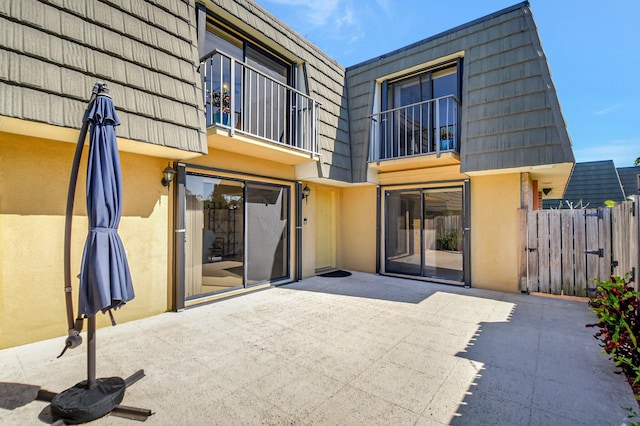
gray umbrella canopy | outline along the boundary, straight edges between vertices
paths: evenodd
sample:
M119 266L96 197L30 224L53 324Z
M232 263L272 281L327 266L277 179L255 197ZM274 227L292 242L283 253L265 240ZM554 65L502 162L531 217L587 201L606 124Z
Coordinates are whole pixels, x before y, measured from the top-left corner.
M89 152L86 189L89 230L85 244L80 273L79 313L91 318L99 311L105 312L119 307L134 298L134 292L125 250L117 231L122 212L122 180L120 162L116 139L115 126L120 124L111 98L106 94L100 93L91 107L88 117L90 124Z

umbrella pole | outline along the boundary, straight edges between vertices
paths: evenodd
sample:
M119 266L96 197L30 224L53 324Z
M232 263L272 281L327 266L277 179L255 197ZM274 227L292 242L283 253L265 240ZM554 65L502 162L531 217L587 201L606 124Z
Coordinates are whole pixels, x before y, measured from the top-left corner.
M58 357L59 358L64 354L67 349L76 347L80 345L82 341L80 334L82 327L82 322L78 314L78 320L74 321L71 278L71 237L73 212L76 188L80 162L85 141L89 125L88 119L90 111L99 90L100 86L97 82L93 88L92 93L83 117L82 124L77 143L73 161L69 184L65 216L64 251L64 283L65 301L67 313L68 332L68 336L65 342L65 347L62 352Z
M88 342L87 353L87 386L90 387L95 383L96 377L96 342L95 337L96 333L96 319L95 315L88 318L87 337Z

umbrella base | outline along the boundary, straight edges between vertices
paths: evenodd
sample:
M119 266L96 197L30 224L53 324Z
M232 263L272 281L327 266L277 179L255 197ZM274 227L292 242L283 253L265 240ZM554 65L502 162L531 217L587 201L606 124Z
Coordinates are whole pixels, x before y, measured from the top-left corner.
M144 375L144 371L140 370L123 380L118 377L97 379L93 386L88 388L85 381L81 382L70 388L58 394L44 390L39 390L37 399L51 403L50 410L55 423L70 424L78 424L94 420L108 414L133 420L144 421L153 414L151 410L120 405L123 398L125 388L140 380ZM96 403L101 409L93 409Z
M86 381L81 382L57 395L52 399L50 409L54 420L61 420L68 424L76 424L85 423L100 418L111 412L123 400L126 387L125 380L119 377L97 378L94 384L87 386Z

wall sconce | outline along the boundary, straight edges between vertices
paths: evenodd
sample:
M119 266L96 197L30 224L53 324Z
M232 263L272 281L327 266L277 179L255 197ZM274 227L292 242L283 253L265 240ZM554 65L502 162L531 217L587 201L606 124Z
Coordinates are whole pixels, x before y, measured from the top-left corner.
M171 168L169 164L163 171L163 177L161 181L161 184L166 187L169 187L175 176L177 172L172 168Z
M552 188L543 188L542 191L545 196L549 194L552 190Z
M308 205L308 198L310 194L311 190L310 189L306 184L302 191L302 199L307 201L306 202Z

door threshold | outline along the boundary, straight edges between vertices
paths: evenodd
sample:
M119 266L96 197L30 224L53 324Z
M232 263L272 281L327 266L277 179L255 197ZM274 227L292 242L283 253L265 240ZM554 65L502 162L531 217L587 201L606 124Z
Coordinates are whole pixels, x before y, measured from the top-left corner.
M217 293L185 301L185 308L187 308L231 297L251 292L268 288L273 285L270 283L265 283L265 284L244 288Z
M315 273L316 275L320 275L325 273L334 272L338 270L338 268L330 266L328 267L324 267L316 269L315 268Z
M428 282L439 284L454 285L454 286L467 287L464 282L460 281L443 279L439 278L418 276L406 275L394 273L382 273L381 271L380 275L386 276L397 278L408 279L417 281Z

